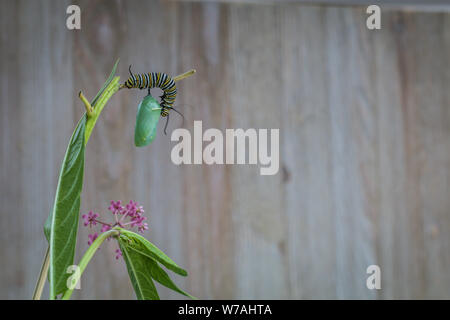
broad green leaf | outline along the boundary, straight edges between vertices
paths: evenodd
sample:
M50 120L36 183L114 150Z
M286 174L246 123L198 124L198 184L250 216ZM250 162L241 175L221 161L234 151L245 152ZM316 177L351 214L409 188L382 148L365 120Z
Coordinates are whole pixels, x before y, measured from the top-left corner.
M149 144L155 139L156 133L157 125L159 121L161 112L161 108L156 99L149 95L147 95L141 102L138 107L136 118L135 133L135 145L140 148Z
M130 266L138 264L140 267L143 263L143 268L138 269L146 274L145 275L155 280L166 287L186 296L193 299L197 299L177 287L175 283L170 278L166 272L159 266L155 257L160 256L162 254L171 261L167 256L158 249L158 255L156 255L147 248L147 246L142 244L143 243L148 242L151 248L157 248L141 236L133 232L127 230L121 229L120 234L119 241L122 252L125 257L124 249L127 256L126 261L132 283L135 284L136 272L133 272L133 278L130 272ZM137 259L137 262L133 264L130 260ZM140 288L136 289L136 285L134 284L135 290L139 290ZM136 295L140 295L137 291ZM144 284L145 280L143 280Z
M94 98L91 104L93 106L98 102L100 95L102 95L107 87L108 87L114 78L115 72L117 68L119 62L119 58L115 64L109 76L103 86ZM84 145L86 145L89 138L91 132L95 124L95 120L97 119L100 112L97 111L97 117L94 119L90 118L86 120L86 113L84 113L82 119L85 119L85 126L89 129L85 129L85 138ZM48 242L50 242L50 234L53 212L51 212L48 217L44 225L44 233L46 237ZM74 131L79 130L79 126L81 122L81 119L80 121ZM60 186L58 185L57 189Z
M152 259L145 256L147 259L147 267L150 274L153 279L168 288L188 297L192 299L196 299L196 298L178 288L165 271L160 267L156 261Z
M100 96L105 90L114 78L117 67L120 59L117 59L116 63L115 63L111 72L109 76L103 86L94 98L91 104L92 106L96 104L97 101Z
M155 286L152 280L151 275L147 270L148 266L148 258L145 256L129 248L126 244L128 241L128 239L119 239L119 243L122 254L126 264L130 279L132 284L138 300L160 300Z
M87 117L86 112L82 117L76 127L69 143L61 168L55 197L53 209L50 213L44 225L44 232L50 247L50 270L49 274L50 290L50 298L54 298L59 294L66 290L66 280L71 275L66 273L67 267L73 264L78 226L80 203L80 197L82 189L84 166L84 157L85 147L99 114L109 98L117 90L119 77L114 77L115 71L118 63L118 59L109 77L94 99L91 105L98 106L94 117Z
M182 276L187 276L187 272L179 266L163 252L145 238L140 235L128 230L121 229L121 238L127 238L128 240L127 245L136 251L137 251L160 263L170 270Z
M72 136L64 158L58 182L53 210L44 227L44 231L50 243L50 267L49 271L50 291L50 297L54 298L59 294L66 290L66 283L67 279L70 274L66 273L67 267L73 264L78 226L80 203L80 198L83 182L85 143L85 132L86 116L82 116Z

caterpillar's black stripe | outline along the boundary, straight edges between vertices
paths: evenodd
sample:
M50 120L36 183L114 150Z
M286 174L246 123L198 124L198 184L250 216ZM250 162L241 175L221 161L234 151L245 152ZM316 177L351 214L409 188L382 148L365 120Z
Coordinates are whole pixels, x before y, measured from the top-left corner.
M171 109L173 104L174 104L177 93L176 85L174 80L168 75L164 73L156 72L141 74L131 74L131 75L124 84L124 86L130 89L133 88L145 89L158 88L162 89L164 93L161 97L161 116L166 117L169 113L169 109Z

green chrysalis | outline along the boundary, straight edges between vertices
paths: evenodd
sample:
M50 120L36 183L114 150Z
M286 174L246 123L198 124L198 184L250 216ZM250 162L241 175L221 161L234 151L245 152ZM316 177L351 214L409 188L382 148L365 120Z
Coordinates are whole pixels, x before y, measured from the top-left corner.
M142 147L147 145L151 143L154 139L156 135L156 130L157 126L161 113L161 108L158 102L151 95L147 95L142 101L139 105L137 112L136 120L135 133L135 145L138 147Z

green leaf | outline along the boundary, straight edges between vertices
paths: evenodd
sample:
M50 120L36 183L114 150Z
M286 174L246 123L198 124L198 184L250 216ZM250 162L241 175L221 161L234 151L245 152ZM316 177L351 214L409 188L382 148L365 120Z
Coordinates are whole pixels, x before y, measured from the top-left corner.
M92 105L93 109L93 114L89 116L87 120L86 127L85 140L88 141L98 118L101 112L110 98L111 98L114 93L118 91L119 87L119 81L120 77L117 76L112 79L107 86L103 91L94 104Z
M132 284L138 300L160 300L155 286L152 280L151 275L147 270L148 266L148 258L133 250L129 248L125 243L129 240L124 240L119 238L119 243L127 268L130 278Z
M120 59L117 59L109 76L103 86L94 98L91 104L93 106L94 106L100 96L105 90L109 85L113 79L115 75L116 70Z
M121 229L121 238L128 239L127 246L128 246L146 256L160 263L170 270L182 276L187 276L187 272L179 266L163 252L145 238L140 235L128 230Z
M139 104L136 117L135 134L135 145L140 148L149 144L155 139L156 133L157 125L159 121L161 113L161 108L156 99L149 95L142 100L143 101Z
M80 120L70 140L63 162L58 182L53 210L48 219L44 227L45 234L50 243L50 270L49 274L50 288L50 297L54 298L59 294L66 290L66 282L70 274L66 273L67 267L73 264L74 259L80 207L80 198L83 182L85 143L85 132L86 116L84 115Z
M179 269L183 270L183 274L187 274L185 271L179 267L160 250L143 237L133 232L124 229L120 229L119 243L123 254L132 283L138 297L142 296L142 289L148 281L148 277L173 290L195 300L196 298L178 288L168 275L157 263L163 261L166 265L174 265ZM141 286L140 287L136 277L140 277ZM170 264L166 261L172 262Z
M117 60L109 76L104 84L100 90L94 98L91 104L92 106L96 104L100 96L110 84L114 78L115 73L120 59ZM44 225L44 233L46 237L48 242L50 242L50 234L53 212L51 212L48 217ZM84 125L90 128L90 130L83 129L86 131L92 131L95 121L92 119L87 119L85 112L82 118L86 120ZM85 138L84 145L86 145L90 135L85 134ZM81 119L80 121L74 131L74 132L78 130L81 122ZM67 151L66 154L67 156Z
M159 266L157 262L152 259L145 256L148 261L147 262L148 269L152 278L161 284L168 288L188 297L192 299L196 299L196 298L178 288L165 271Z
M44 234L50 246L50 270L49 274L50 290L50 298L54 298L59 294L66 290L66 284L67 278L71 275L66 273L67 267L73 264L74 259L80 207L84 168L84 158L85 146L89 138L91 132L100 113L107 101L118 88L119 77L114 76L119 60L117 60L110 75L101 89L94 98L92 105L99 105L95 113L95 117L87 117L86 113L82 116L75 129L68 146L62 165L58 182L53 209L50 213L44 225Z

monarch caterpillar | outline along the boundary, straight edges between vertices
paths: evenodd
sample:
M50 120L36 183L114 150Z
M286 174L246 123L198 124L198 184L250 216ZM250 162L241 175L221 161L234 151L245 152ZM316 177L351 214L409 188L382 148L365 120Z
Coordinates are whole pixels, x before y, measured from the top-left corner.
M141 74L133 74L131 71L131 64L129 69L130 77L126 81L121 87L121 88L125 87L129 89L134 88L144 89L148 88L150 96L150 89L154 88L158 88L162 89L164 93L161 97L161 111L160 113L162 117L167 117L169 114L169 110L173 109L173 105L177 94L177 90L175 82L170 76L165 73L158 72L154 72Z
M156 72L141 74L132 74L130 65L129 69L130 77L119 88L130 88L148 89L148 94L139 105L136 118L135 137L135 145L139 147L148 145L154 140L156 133L156 129L160 116L167 118L164 130L165 135L169 119L169 110L172 109L184 118L182 114L173 107L177 92L175 82L190 76L196 72L194 69L177 76L173 78L164 73ZM164 92L161 98L160 104L150 95L150 89L158 87Z

